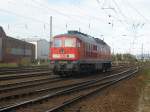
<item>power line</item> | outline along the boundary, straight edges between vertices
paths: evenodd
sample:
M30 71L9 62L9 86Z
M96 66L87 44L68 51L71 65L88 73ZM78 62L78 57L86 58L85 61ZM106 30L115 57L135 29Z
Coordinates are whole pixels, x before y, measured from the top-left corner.
M145 17L141 12L130 3L128 2L130 1L126 0L126 2L130 8L131 8L140 16L146 21L149 23L150 23L150 20Z
M0 11L4 13L7 13L18 17L22 17L21 18L30 20L34 22L43 23L44 24L44 28L46 28L45 24L46 25L49 26L49 23L42 20L37 19L33 17L25 16L21 14L15 13L15 12L4 9L0 8ZM25 29L29 29L26 27L29 26L25 23L22 23L26 25L24 25ZM13 1L8 2L14 5L16 5L14 1L12 2ZM33 7L38 9L40 8L37 7ZM24 4L25 5L26 5L28 4L25 4L25 1ZM60 29L60 25L58 28ZM29 6L33 6L31 5L29 5L28 3ZM9 26L8 30L10 28Z
M112 0L116 6L120 14L126 19L127 19L126 15L124 15L124 14L115 0Z
M25 18L31 20L35 22L36 21L42 23L49 24L47 22L37 19L30 17L25 16L11 11L0 8L0 11L6 13L13 15L18 16L22 18Z
M25 1L21 1L22 4L26 5L26 6L31 6L32 8L36 8L36 9L42 9L39 11L46 12L47 14L52 14L48 12L52 11L63 16L68 18L68 16L63 13L60 12L61 12L54 9L46 6L46 5L44 6L44 4L41 4L39 1L33 0L31 2L32 2L32 4L31 3L27 3ZM16 5L15 3L16 3L15 1L10 1L10 3ZM33 5L34 4L34 5Z
M105 2L102 3L102 1L104 0L101 0L101 2L98 0L96 0L99 5L100 5L102 10L104 10L105 13L105 14L110 15L107 11L105 11L106 8L104 8L103 8L105 4ZM117 19L119 18L111 15L111 17L113 17L117 20L122 24L126 23L128 25L127 21L125 20ZM115 9L116 8L107 8L108 9L113 10L115 13L116 14L118 15ZM102 7L101 5L102 4ZM124 21L124 22L123 23L123 21Z
M84 16L91 18L92 18L98 21L101 19L102 20L100 17L92 16L94 15L91 16L87 14L83 15L79 15L71 14L68 15L56 10L51 8L47 6L43 3L41 1L33 0L35 3L41 7L45 8L43 9L47 8L48 10L51 9L57 13L60 13L64 15L62 16L65 16L69 18L70 20L71 18L76 20L82 23L84 23L80 21L81 16L82 17L86 17ZM82 7L74 6L80 9L83 9L84 10ZM74 16L74 17L70 17L70 16ZM77 18L74 18L75 16Z
M83 22L81 22L80 17L79 15L69 15L62 13L62 12L55 9L51 8L42 2L41 1L33 0L32 0L36 5L44 9L47 9L48 11L51 10L60 15L65 17L70 20L72 20L72 19L77 21L83 24ZM74 16L77 18L72 17L70 16Z
M85 17L85 16L96 20L99 21L101 18L95 16L91 16L86 14L85 15L74 15L74 14L69 15L69 19L71 19L72 17L70 17L70 16L75 16L75 17L73 17L73 19L76 19L76 20L79 19L78 22L80 22L83 25L83 22L81 22L81 17ZM41 6L45 8L49 9L49 7L43 3L41 3L41 1L36 1L36 0L33 0L36 1L36 4L40 5ZM78 7L80 9L83 9L84 10L81 6L80 8L78 6L75 6ZM86 26L87 26L87 24L89 24L89 23L85 23ZM86 20L84 20L84 23ZM87 27L85 27L86 29ZM75 18L75 17L77 17Z
M51 13L49 13L49 11L52 11L66 18L66 19L71 19L72 17L69 16L69 15L67 15L59 11L58 11L45 5L45 4L43 4L41 2L38 1L32 0L33 3L35 4L35 5L29 4L23 1L21 1L22 4L26 5L26 6L31 6L32 8L35 8L38 9L38 10L41 9L40 11L44 12L44 13L47 13L47 15L52 15ZM15 4L16 3L15 1L10 1L11 4L13 4L13 5L17 5ZM76 19L76 20L79 21L79 20L77 20L77 18L73 18L73 19ZM81 23L83 24L80 20ZM35 6L35 5L37 5Z
M71 19L72 17L70 17L70 16L60 12L61 11L58 11L49 7L45 4L41 2L36 0L32 0L32 3L33 1L35 5L29 4L28 4L24 2L24 5L28 5L38 9L39 9L40 7L41 11L48 12L50 10L51 10L57 13L58 14L59 14L69 19ZM73 19L74 19L83 24L84 23L80 21L80 18L75 18L73 17ZM91 16L98 21L99 21L99 19L101 18L97 17ZM27 17L20 15L17 14L17 16L22 16L24 18L28 18L29 19L29 17ZM78 17L76 16L81 17L80 15L70 15L72 16L75 16ZM16 2L13 1L9 2L15 5L14 3ZM43 21L39 21L37 22L46 23ZM31 20L35 21L35 19L33 20L33 18L30 18ZM48 25L47 22L46 24ZM86 16L88 16L87 14Z

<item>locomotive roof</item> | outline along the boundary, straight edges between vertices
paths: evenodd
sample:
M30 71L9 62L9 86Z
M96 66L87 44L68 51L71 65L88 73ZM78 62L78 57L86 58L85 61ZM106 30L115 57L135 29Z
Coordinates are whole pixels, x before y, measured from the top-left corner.
M66 35L71 36L75 36L80 39L84 41L85 42L95 44L107 46L109 47L104 41L98 38L95 38L91 36L77 31L71 31L73 30L69 31L67 32L69 33L58 35L55 37L61 36L65 36Z
M95 38L89 35L76 31L68 31L67 35L68 34L71 35L75 35L76 36L82 40L87 41L85 42L89 42L92 43L90 42L104 45L107 45L104 41L98 38Z

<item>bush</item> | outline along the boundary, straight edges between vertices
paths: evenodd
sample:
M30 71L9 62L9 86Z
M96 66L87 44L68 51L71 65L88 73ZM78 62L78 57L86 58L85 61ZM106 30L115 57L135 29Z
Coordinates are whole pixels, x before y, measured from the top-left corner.
M18 67L17 63L0 63L0 67Z
M28 58L24 58L20 60L18 64L19 67L24 66L30 66L31 62L32 61Z

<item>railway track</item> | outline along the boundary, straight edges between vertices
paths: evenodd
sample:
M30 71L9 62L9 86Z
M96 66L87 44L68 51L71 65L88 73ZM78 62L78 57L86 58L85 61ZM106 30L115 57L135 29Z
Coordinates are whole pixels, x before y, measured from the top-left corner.
M68 85L60 85L56 87L51 88L47 88L35 91L30 94L38 94L36 93L42 94L42 95L38 97L28 100L20 102L18 102L15 104L3 107L4 108L0 110L0 112L4 112L13 110L20 111L27 111L27 112L32 110L32 112L35 108L38 110L42 109L42 111L45 111L50 112L61 108L77 100L104 88L109 86L113 84L130 76L138 71L138 69L129 69L119 73L110 75L103 77L90 80L88 80ZM51 93L47 92L47 91L58 90ZM45 90L47 93L48 94L43 94ZM24 108L24 107L26 104L26 108ZM43 108L43 105L47 105L45 106ZM41 103L41 102L45 102L46 103ZM31 106L27 106L28 105L33 105ZM58 96L58 100L57 98ZM36 110L34 111L36 112Z
M23 69L27 69L40 68L47 68L49 66L29 66L25 67L0 67L0 71L7 70L14 70Z
M40 74L45 75L47 75L52 72L48 70L46 71L40 71L36 72L22 73L15 74L7 75L0 75L0 81L8 80L12 79L16 79L30 77L34 77L42 75Z
M18 68L0 68L0 75L12 74L17 73L25 73L37 71L45 71L49 69L47 66L43 66L45 67L32 67Z
M55 76L54 77L48 78L37 79L26 81L22 80L24 81L19 82L11 83L0 85L0 93L2 93L3 91L3 93L8 91L12 92L12 90L15 90L27 87L34 86L38 86L44 84L49 83L49 80L51 82L55 82L61 80L63 80Z
M24 78L29 75L33 76L34 74L45 73L49 73L47 72L53 73L48 69L50 68L44 67L41 68L37 67L35 68L25 68L23 69L15 68L8 70L7 69L3 71L0 70L0 80L6 80L20 78ZM113 66L112 69L118 68L122 68L125 66L118 66L120 67L116 66Z
M52 77L54 78L47 78L36 80L28 81L24 81L11 84L1 85L0 88L0 93L15 90L27 87L34 86L36 86L34 85L38 86L42 84L45 84L51 82L56 82L61 80L63 80L56 77Z
M24 73L20 73L8 75L0 75L0 88L2 86L9 85L13 84L17 82L19 84L21 82L25 82L29 80L29 81L34 80L34 78L38 77L39 79L43 80L44 78L55 77L51 74L54 74L49 70L45 71L40 71L34 72ZM112 70L117 69L125 68L127 67L120 66L117 68L118 67L113 67Z

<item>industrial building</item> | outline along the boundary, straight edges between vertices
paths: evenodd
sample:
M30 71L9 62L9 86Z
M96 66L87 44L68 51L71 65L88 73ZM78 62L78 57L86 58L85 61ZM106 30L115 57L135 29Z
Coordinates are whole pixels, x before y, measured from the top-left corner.
M40 60L48 60L49 54L49 42L47 40L38 38L25 38L27 39L23 39L23 40L33 44L35 45L35 59Z
M16 63L20 63L21 61L25 61L32 62L30 61L34 60L35 54L35 45L21 40L13 38L14 37L7 36L5 32L1 26L0 29L0 62L9 63L11 62Z

